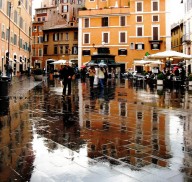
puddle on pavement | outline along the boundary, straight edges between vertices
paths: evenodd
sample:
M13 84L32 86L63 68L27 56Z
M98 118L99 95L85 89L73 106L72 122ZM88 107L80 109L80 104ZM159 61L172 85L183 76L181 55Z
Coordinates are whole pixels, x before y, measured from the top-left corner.
M35 177L40 170L46 168L51 170L52 166L50 160L54 160L58 165L70 165L77 157L77 155L95 160L82 163L89 166L103 164L111 167L125 174L133 172L150 173L154 170L162 170L167 173L171 170L178 174L182 175L183 180L190 180L192 176L192 168L191 164L192 160L191 127L192 91L185 89L175 89L157 90L148 86L141 85L137 87L131 82L127 80L110 80L107 87L103 89L95 88L90 91L88 82L83 84L80 80L73 83L72 96L63 98L62 95L62 88L59 81L55 79L56 80L43 82L23 97L17 97L1 98L0 113L0 139L1 143L0 152L0 181L35 181ZM136 179L141 180L141 175L138 175Z

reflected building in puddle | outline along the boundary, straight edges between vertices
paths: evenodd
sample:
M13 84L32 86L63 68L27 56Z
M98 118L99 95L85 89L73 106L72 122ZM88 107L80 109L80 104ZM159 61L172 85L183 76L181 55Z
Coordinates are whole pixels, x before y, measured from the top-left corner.
M166 135L168 135L165 121L167 117L163 114L159 113L158 108L145 104L145 100L139 100L136 93L133 89L128 87L128 83L125 84L115 88L114 93L109 93L114 95L114 99L110 100L105 99L105 91L103 98L99 98L95 99L95 105L93 110L92 101L84 99L82 104L83 110L83 127L81 130L81 137L88 142L88 156L99 161L107 161L113 164L129 164L139 168L148 165L154 164L162 167L166 167L169 165L166 159L171 157L169 149L169 140L167 140Z
M32 150L32 140L31 125L29 119L28 100L27 98L11 97L4 104L4 111L7 111L0 115L0 121L1 125L0 130L0 142L1 140L0 147L0 181L11 181L16 180L20 181L23 180L28 181L31 175L31 171L33 168L34 154Z

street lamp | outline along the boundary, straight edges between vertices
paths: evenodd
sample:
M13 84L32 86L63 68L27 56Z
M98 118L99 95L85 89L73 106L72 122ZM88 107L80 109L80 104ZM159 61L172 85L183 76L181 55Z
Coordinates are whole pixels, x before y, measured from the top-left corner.
M6 57L6 76L9 77L10 77L9 63L10 55L10 23L11 9L11 1L9 0L8 3L8 7L9 5L8 10L8 15L9 21L8 36L8 51Z

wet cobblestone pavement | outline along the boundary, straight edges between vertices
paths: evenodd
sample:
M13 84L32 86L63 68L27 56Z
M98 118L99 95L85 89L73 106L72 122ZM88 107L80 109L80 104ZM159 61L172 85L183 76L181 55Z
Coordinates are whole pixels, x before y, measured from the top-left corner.
M9 97L1 100L0 117L0 182L14 181L49 182L78 182L83 181L87 182L102 181L108 182L119 181L134 182L138 181L147 182L156 182L171 181L175 182L192 181L192 129L191 124L192 92L188 89L168 89L163 91L141 85L137 88L130 80L109 80L107 86L101 91L98 87L90 90L88 82L83 83L79 80L74 81L71 97L62 98L62 88L60 83L57 79L53 80L49 80L45 79L42 83L38 82L34 82L32 78L28 78L10 86Z

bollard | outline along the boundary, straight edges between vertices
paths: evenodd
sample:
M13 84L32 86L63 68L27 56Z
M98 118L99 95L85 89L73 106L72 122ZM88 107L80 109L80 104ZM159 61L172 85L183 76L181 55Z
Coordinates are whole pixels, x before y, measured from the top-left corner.
M1 97L0 100L0 104L1 102L0 107L0 116L3 116L8 115L9 111L9 98L7 97L3 97L5 98Z
M8 96L8 91L9 81L8 83L9 79L8 77L1 77L0 82L0 97L4 97Z

